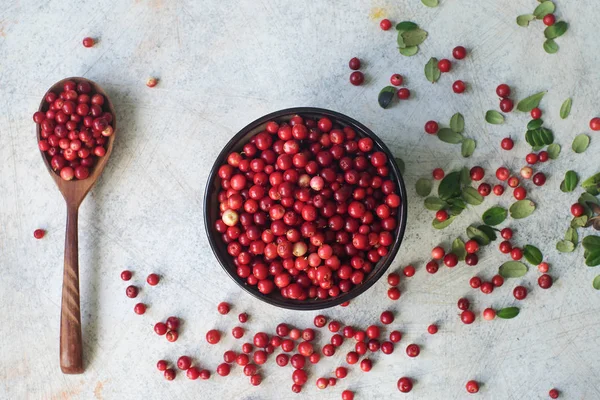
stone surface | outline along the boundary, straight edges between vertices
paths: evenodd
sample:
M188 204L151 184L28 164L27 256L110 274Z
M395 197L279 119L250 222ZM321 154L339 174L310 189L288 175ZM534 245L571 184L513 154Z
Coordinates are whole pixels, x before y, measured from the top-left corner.
M568 226L570 205L578 195L561 193L558 187L567 168L585 178L598 170L599 137L593 132L591 148L579 156L570 151L571 141L599 111L596 23L591 1L559 2L557 16L571 23L568 33L557 40L560 51L552 56L543 52L543 25L538 22L525 29L515 25L516 15L532 12L536 1L506 2L441 0L441 7L429 10L416 0L355 2L328 1L292 2L270 0L230 2L214 1L27 1L5 3L0 18L0 203L0 335L3 339L0 368L0 398L94 399L177 398L284 399L307 398L339 399L344 388L354 389L359 399L397 397L396 380L405 374L417 380L410 398L451 399L466 398L465 383L472 378L482 382L481 399L545 398L554 385L569 398L600 398L598 347L600 295L591 288L594 271L583 264L582 249L560 256L554 248ZM271 330L281 321L309 327L316 312L300 313L276 309L245 295L222 271L209 249L203 225L202 200L208 172L221 147L245 124L267 113L291 106L318 106L340 111L368 125L406 162L409 209L408 231L392 270L414 262L418 274L401 282L402 298L394 304L387 300L384 279L348 307L325 311L327 315L364 328L386 307L398 314L394 326L405 333L393 356L373 355L374 369L366 375L356 368L335 387L320 392L313 383L318 376L330 376L351 346L349 342L332 358L319 362L301 396L291 393L291 367L265 366L263 385L255 389L237 367L228 378L216 377L207 382L190 382L180 373L175 382L166 382L155 368L156 360L188 354L213 371L227 348L236 347L230 336L217 347L207 345L203 336L210 327L230 331L239 312L249 312L248 330ZM493 196L463 214L448 230L434 232L430 226L432 212L425 211L414 189L415 181L437 167L449 169L480 164L491 174L501 164L518 171L528 150L522 136L528 117L513 111L501 126L485 124L484 111L498 108L495 86L504 81L512 86L514 100L544 89L549 91L542 103L543 117L564 149L559 159L540 168L550 176L546 185L530 194L540 207L529 219L511 222L519 245L535 244L544 252L557 283L548 292L537 288L535 267L523 279L511 280L488 296L471 290L467 282L474 273L489 279L505 258L491 247L484 250L478 267L441 268L435 277L423 271L429 250L440 242L447 246L497 200ZM85 76L103 85L116 105L119 128L115 149L101 180L82 205L80 217L80 259L86 374L64 377L58 367L58 337L65 213L64 202L48 176L37 150L31 116L48 87L66 76ZM487 306L500 307L516 304L510 289L522 283L532 290L515 320L476 321L471 327L460 324L455 301L469 295L478 314ZM446 123L455 111L465 114L467 136L477 139L478 147L471 160L460 157L460 147L442 143L422 130L429 118ZM394 31L382 32L377 24L381 17L416 20L430 35L415 57L399 56ZM449 58L455 45L466 45L470 54L434 85L426 81L422 70L429 57ZM377 104L377 95L392 73L402 73L412 98L383 111ZM174 314L185 319L180 340L172 345L152 332L153 323ZM118 273L126 267L134 271L133 283L144 286L137 300L149 303L147 315L137 316ZM354 56L362 58L367 82L359 88L349 85L347 61ZM574 99L570 118L558 119L560 105L569 95ZM499 141L510 134L518 142L512 153L500 150ZM412 342L423 345L418 359L408 359L403 349ZM225 299L235 304L227 318L216 313L216 305ZM460 78L469 84L466 94L453 95L450 84ZM141 284L151 271L164 276L156 288ZM91 50L80 44L85 35L99 39ZM49 231L43 241L32 238L36 227ZM434 337L425 332L432 321L441 327ZM151 90L144 83L152 75L161 81ZM512 202L510 191L498 201L505 206Z

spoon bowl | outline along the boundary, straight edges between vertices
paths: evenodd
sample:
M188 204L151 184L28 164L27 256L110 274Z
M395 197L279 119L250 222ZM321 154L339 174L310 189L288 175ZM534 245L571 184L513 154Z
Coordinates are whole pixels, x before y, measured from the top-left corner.
M60 93L63 89L64 83L69 80L76 83L85 82L89 83L93 92L103 95L105 99L102 109L111 113L113 117L112 124L114 131L107 139L105 156L97 158L97 163L91 168L90 175L85 179L67 181L63 179L52 169L49 158L45 153L41 154L47 169L65 200L67 207L67 219L61 312L60 351L60 366L63 373L68 374L78 374L83 373L83 357L80 306L78 253L78 210L80 205L100 176L111 154L117 129L116 117L112 103L104 91L96 82L80 77L70 77L62 80L53 85L45 94L39 106L39 111L44 112L48 110L48 103L44 100L49 92ZM41 125L37 124L36 132L38 143L41 138Z

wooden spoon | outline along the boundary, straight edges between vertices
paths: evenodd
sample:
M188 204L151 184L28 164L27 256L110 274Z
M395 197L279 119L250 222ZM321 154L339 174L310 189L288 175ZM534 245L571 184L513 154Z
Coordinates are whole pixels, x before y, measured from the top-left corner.
M42 157L49 172L64 197L67 207L67 215L65 249L61 312L60 341L60 366L63 373L68 374L83 374L82 345L82 338L80 308L78 251L78 209L83 200L100 176L112 151L116 130L116 117L113 105L103 89L93 81L78 77L73 77L59 81L51 87L40 104L39 111L45 112L48 108L45 98L49 92L59 93L63 91L63 85L68 79L76 83L87 82L92 86L92 93L98 93L103 95L105 99L103 110L110 112L113 116L112 126L114 130L113 134L107 138L106 153L103 157L97 158L97 162L91 169L89 177L83 180L64 181L51 167L49 157L43 152ZM37 128L37 139L40 140L41 128L38 123Z

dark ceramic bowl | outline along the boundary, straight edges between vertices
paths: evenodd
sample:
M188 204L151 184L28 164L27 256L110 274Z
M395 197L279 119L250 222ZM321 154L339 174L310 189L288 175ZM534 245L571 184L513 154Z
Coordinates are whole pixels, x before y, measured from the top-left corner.
M264 116L251 123L238 132L227 144L219 154L210 172L205 193L204 206L204 217L207 234L212 250L222 266L232 279L240 285L244 290L260 300L278 307L299 310L314 310L332 307L353 299L363 293L384 275L399 250L404 234L407 218L406 190L401 174L392 154L385 144L369 129L357 121L337 112L316 108L302 107L281 110ZM265 130L266 122L273 120L279 122L288 121L296 114L304 117L316 119L326 116L339 125L352 127L359 137L370 137L375 143L377 147L387 155L390 168L390 178L396 183L402 202L397 216L398 220L397 228L394 233L395 241L391 246L389 253L374 265L373 269L365 278L362 284L354 287L349 291L334 298L322 299L295 300L284 298L277 289L268 295L260 293L256 287L246 284L245 280L238 276L232 258L228 253L226 244L222 241L221 236L215 229L215 223L219 218L219 203L217 198L220 187L218 175L218 170L221 165L225 164L228 154L234 151L240 151L253 135Z

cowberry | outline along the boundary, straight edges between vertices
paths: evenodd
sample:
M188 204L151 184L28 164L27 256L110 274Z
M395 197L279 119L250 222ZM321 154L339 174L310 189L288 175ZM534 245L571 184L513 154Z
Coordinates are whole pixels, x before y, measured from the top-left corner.
M350 74L350 83L355 86L360 86L364 81L364 75L363 73L359 71L355 71Z
M360 69L361 65L360 59L356 57L353 57L349 62L349 68L353 70L356 70Z
M491 185L487 183L481 183L478 187L477 191L478 189L479 194L485 197L489 195L491 192Z
M557 399L559 396L559 391L556 389L554 388L549 391L549 397L552 399Z
M514 288L513 292L513 296L518 300L523 300L527 295L527 290L525 287L521 286L518 286Z
M479 288L481 286L482 282L481 278L477 277L472 277L469 282L470 286L475 289Z
M550 26L554 24L556 20L555 15L550 13L545 16L544 15L543 22L546 26Z
M465 48L462 46L458 46L454 48L452 52L454 58L458 60L464 59L465 58L467 53Z
M435 168L432 173L433 178L436 180L440 180L444 178L445 174L444 170L440 168Z
M428 333L434 335L432 334L436 334L438 332L438 328L437 325L433 324L432 324L428 326Z
M432 120L428 121L427 121L425 125L425 132L429 134L435 134L438 132L439 126L437 122Z
M513 194L514 198L517 200L522 200L526 198L527 193L525 188L523 187L518 187L514 189Z
M494 309L490 308L486 308L483 312L483 318L486 320L492 320L496 317L496 313Z
M453 83L452 88L454 92L455 93L459 94L464 92L466 88L466 87L465 83L461 80L458 80Z
M475 319L475 315L472 311L468 310L466 310L461 313L461 321L465 324L471 324L473 323Z
M471 179L475 181L479 181L483 178L485 174L485 170L481 167L480 166L476 166L470 169L470 175Z
M510 255L513 260L517 261L523 258L523 251L519 248L514 247L510 252Z
M479 390L479 386L477 382L473 380L471 380L466 383L466 388L467 392L473 394L478 392Z
M551 276L547 274L542 274L538 279L538 285L543 289L547 289L551 287L553 283L553 280Z
M415 272L415 267L411 265L409 265L403 268L403 273L406 277L410 277L414 276Z
M600 118L598 117L594 117L596 118L592 118L589 123L590 129L594 131L600 131Z
M399 391L403 393L407 393L411 391L413 387L413 384L411 379L407 377L402 377L398 380L397 385L397 387Z
M403 81L403 77L399 74L393 74L390 78L390 83L394 86L398 86L402 85Z
M402 88L397 91L397 97L400 99L404 100L409 98L410 96L410 90L406 88Z
M435 217L437 221L442 222L446 221L447 220L449 216L447 211L445 210L438 210L436 213Z
M532 119L540 119L542 115L542 110L536 107L537 108L533 108L530 112L530 116L531 114Z
M385 31L389 30L391 28L392 24L390 20L388 19L382 19L380 23L380 28Z
M585 210L583 206L579 203L574 203L571 207L570 209L571 213L574 217L578 217L584 214Z
M501 196L504 192L505 189L504 188L502 185L496 185L493 187L493 191L496 196Z
M510 96L511 91L510 87L506 84L501 84L497 86L496 91L497 95L502 98L506 98Z
M505 98L500 101L500 105L499 106L501 111L506 113L511 112L514 106L514 105L513 101L509 98Z
M512 229L508 228L503 228L500 233L502 238L506 240L509 240L513 237L513 233Z
M450 60L446 59L441 59L443 60L438 61L438 69L443 73L449 72L451 69L451 64Z
M506 167L499 167L496 171L496 175L497 179L502 180L500 181L505 181L509 178L510 172Z
M501 148L505 150L512 150L514 146L514 141L510 138L503 138L501 142Z

